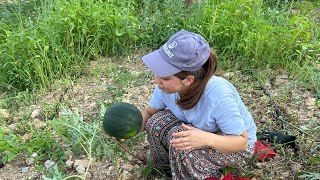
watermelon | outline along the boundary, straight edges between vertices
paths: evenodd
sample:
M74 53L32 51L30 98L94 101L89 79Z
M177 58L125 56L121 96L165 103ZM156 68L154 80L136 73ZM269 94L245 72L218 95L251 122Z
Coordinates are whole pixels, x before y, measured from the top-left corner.
M123 102L119 102L121 103L115 103L108 107L104 115L103 120L103 127L106 133L113 137L121 139L129 139L133 137L137 134L138 134L142 126L143 119L140 110L135 106L131 104Z

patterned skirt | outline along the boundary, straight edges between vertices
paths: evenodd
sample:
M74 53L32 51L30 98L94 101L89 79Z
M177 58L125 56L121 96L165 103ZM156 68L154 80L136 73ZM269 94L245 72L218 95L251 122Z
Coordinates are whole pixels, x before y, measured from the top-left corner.
M180 126L182 122L177 119L169 110L163 110L153 115L147 122L146 127L147 138L151 148L151 154L154 164L157 168L171 170L172 179L177 180L186 180L199 179L203 180L210 177L217 178L221 177L220 169L230 165L236 165L240 166L244 164L246 160L252 156L253 150L249 148L241 152L233 153L223 153L208 147L195 148L188 150L178 150L170 145L170 140L173 139L172 135L173 133L183 131L183 128Z

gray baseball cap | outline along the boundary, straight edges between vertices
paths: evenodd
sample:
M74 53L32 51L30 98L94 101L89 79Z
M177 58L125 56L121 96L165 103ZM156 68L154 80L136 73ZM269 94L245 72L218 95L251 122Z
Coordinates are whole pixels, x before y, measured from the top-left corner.
M162 46L158 49L142 57L143 61L150 70L157 76L161 77L165 77L173 75L181 71L195 71L199 70L204 63L208 60L210 53L210 48L208 43L201 35L183 30L180 30L171 36L167 42Z

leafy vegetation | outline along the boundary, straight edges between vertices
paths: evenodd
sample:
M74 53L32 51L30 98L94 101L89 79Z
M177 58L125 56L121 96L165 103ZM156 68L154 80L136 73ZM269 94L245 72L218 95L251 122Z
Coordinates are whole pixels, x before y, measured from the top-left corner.
M76 177L84 180L87 174L69 176L65 170L69 150L75 157L86 157L90 162L107 157L114 163L119 163L116 158L128 156L117 143L104 133L101 128L102 116L108 105L125 99L130 87L141 86L151 77L146 71L133 72L122 66L127 61L136 64L129 56L157 48L161 45L175 32L181 29L192 31L203 35L212 47L216 49L219 56L219 68L238 72L249 79L250 83L241 84L242 76L235 79L239 86L245 86L243 94L250 94L247 90L260 88L275 77L274 72L288 74L295 84L283 90L284 94L268 98L267 103L270 107L266 113L272 113L274 104L280 104L284 113L294 106L285 107L284 103L290 104L294 98L290 97L291 88L299 86L312 91L317 98L314 109L319 109L320 87L320 3L316 1L272 0L209 0L186 7L183 0L164 0L160 1L142 0L32 0L25 2L14 1L0 4L0 158L0 163L6 164L20 157L33 158L37 169L45 172L44 179L66 179ZM313 128L301 129L296 122L298 115L288 112L282 121L292 128L285 130L289 133L299 134L298 142L304 142L299 155L295 157L281 145L273 144L278 149L278 153L288 161L301 162L307 167L301 171L293 176L308 179L317 179L319 175L313 166L320 166L320 158L316 153L319 146L311 136L319 132L319 121L310 118L309 122ZM82 77L92 76L96 79L106 78L104 82L106 87L103 92L91 92L96 96L104 96L108 100L103 101L97 97L95 103L94 115L84 118L75 108L71 97L64 97L72 90L79 90L74 86ZM53 95L55 102L42 102L42 114L34 118L29 118L32 111L30 104L40 104L39 98L56 91L61 93ZM102 69L99 64L94 67L91 63L102 57L112 57L115 62L107 61ZM148 162L147 166L140 169L143 175L148 176L158 171ZM269 119L262 125L259 130L274 130L277 123ZM143 141L144 134L124 142L134 149L137 141ZM41 164L49 159L57 163L49 170ZM257 103L248 105L250 109L254 109ZM305 99L296 99L302 105ZM7 115L5 109L15 114ZM80 93L73 96L82 96ZM86 102L85 98L80 100Z
M92 1L88 0L58 1L49 0L45 1L34 0L28 3L8 4L2 6L0 37L1 45L1 74L0 84L2 89L19 91L28 89L32 90L47 87L57 78L68 76L78 76L85 68L89 60L101 55L121 54L131 52L142 46L158 47L173 33L181 28L203 34L212 46L217 49L223 64L227 64L231 67L236 64L241 65L241 69L250 73L255 73L266 65L270 68L282 68L300 75L301 79L309 79L303 81L318 92L319 86L318 73L312 67L319 62L319 12L313 11L319 4L315 2L275 1L258 1L248 0L226 1L211 1L196 4L189 9L180 0L154 2L149 0L131 1Z

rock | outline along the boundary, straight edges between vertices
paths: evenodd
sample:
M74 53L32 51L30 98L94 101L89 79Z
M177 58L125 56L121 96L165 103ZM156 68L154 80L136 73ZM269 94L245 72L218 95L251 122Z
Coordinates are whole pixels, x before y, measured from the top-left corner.
M71 160L72 158L73 153L69 148L68 150L63 153L68 157L68 160Z
M143 177L142 172L139 171L136 173L137 179L143 179Z
M292 175L291 172L286 171L288 172L283 172L280 177L280 178L284 179L288 179L288 177L290 177Z
M129 171L127 172L132 172L134 168L131 164L124 164L122 167L122 169Z
M65 162L67 167L70 168L73 166L74 162L75 161L68 160Z
M45 123L39 119L37 118L35 118L34 123L35 128L38 129L46 126L46 123Z
M133 156L129 155L128 157L128 161L132 161L134 159Z
M33 157L29 157L28 159L27 157L25 161L27 165L32 165L33 164L35 159Z
M281 86L286 83L287 83L288 79L288 76L286 75L280 75L276 77L275 83L277 86Z
M109 176L114 173L114 171L117 169L113 166L110 166L106 172L107 175Z
M272 88L272 87L270 83L271 82L266 82L264 85L264 89L268 90Z
M9 118L9 114L6 109L0 109L0 119L3 119L1 118L5 119Z
M27 173L29 169L29 167L22 167L21 169L21 173Z
M75 168L77 168L79 166L87 167L89 165L89 161L85 159L80 160L82 159L77 159L79 160L75 160L73 166Z
M85 175L86 178L84 179L91 179L92 177L91 173L90 172L86 172Z
M25 142L31 138L32 138L33 134L31 133L26 133L26 135L25 133L21 139L24 143Z
M117 179L122 180L133 180L133 177L131 173L126 170L125 170L119 175L121 176Z
M77 166L76 171L80 174L84 173L86 168L82 165L78 165L80 166Z
M31 156L32 157L34 158L38 156L38 154L34 152L33 152Z
M300 125L299 127L304 130L310 129L305 125Z
M315 105L316 99L314 98L308 98L307 100L306 98L305 104L307 109L310 110L315 109Z
M314 111L311 111L307 112L306 116L309 118L313 117L315 114L315 112Z
M227 79L232 79L233 75L234 77L234 72L228 72L224 74L223 77L225 77Z
M41 112L40 108L38 108L34 110L31 114L31 118L34 118L32 119L39 117Z
M56 163L50 160L48 160L44 163L44 167L45 166L47 170L51 168L51 167Z
M296 163L292 163L294 164L291 164L291 170L293 173L300 172L302 169L303 168L301 164Z
M264 169L266 167L266 163L264 162L257 162L256 164L259 169Z

